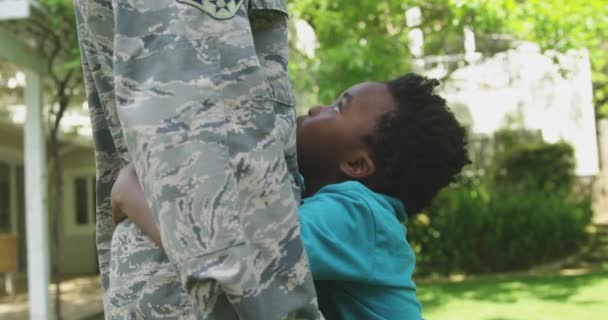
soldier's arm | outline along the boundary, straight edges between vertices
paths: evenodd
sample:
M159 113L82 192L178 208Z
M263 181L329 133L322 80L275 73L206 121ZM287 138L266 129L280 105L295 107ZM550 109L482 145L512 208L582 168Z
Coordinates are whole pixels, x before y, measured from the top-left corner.
M112 189L111 198L113 219L116 224L127 217L133 221L146 235L158 245L162 247L162 244L159 230L154 222L150 209L147 203L139 181L136 174L135 170L131 164L120 171L119 175Z

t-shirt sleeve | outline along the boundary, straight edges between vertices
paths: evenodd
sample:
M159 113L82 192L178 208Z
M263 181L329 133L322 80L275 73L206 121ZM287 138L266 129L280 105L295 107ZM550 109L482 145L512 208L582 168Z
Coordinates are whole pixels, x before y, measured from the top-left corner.
M363 198L353 193L328 193L318 194L306 200L299 210L301 237L305 247L314 279L319 280L365 281L371 278L374 260L373 250L375 239L375 224L373 214L369 207Z

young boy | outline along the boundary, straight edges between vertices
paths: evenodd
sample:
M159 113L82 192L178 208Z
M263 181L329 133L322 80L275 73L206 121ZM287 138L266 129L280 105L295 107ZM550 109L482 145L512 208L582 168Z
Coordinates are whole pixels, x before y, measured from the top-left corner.
M298 164L306 185L303 202L299 209L301 235L309 260L318 295L320 309L327 319L384 319L389 320L408 319L421 320L421 308L416 296L416 288L412 278L415 262L414 254L406 239L406 229L401 222L407 222L407 217L421 211L442 188L449 184L469 161L466 149L465 131L446 107L445 100L433 92L439 82L413 74L408 74L397 79L381 83L374 82L358 84L343 93L333 105L312 107L307 116L298 119L297 132ZM124 218L123 212L157 243L161 244L159 233L153 222L134 171L128 169L122 171L114 187L112 198L117 220Z

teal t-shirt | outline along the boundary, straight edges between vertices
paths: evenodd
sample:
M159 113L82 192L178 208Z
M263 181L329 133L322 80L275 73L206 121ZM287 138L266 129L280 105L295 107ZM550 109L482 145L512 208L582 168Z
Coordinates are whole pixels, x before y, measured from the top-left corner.
M299 209L301 235L309 260L319 299L320 308L327 320L340 319L422 320L420 304L416 297L416 287L412 279L415 263L415 256L406 239L406 229L400 222L408 219L402 202L395 198L374 192L358 182L350 181L326 186L314 195L305 199Z

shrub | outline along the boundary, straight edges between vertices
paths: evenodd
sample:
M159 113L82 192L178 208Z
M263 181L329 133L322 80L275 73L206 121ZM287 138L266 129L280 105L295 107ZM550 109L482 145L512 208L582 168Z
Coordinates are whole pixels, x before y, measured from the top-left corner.
M467 179L444 190L439 194L425 213L413 219L408 225L408 238L417 255L419 275L433 273L482 273L520 270L561 258L575 252L585 237L584 227L590 222L592 212L590 198L584 195L573 195L572 190L574 162L572 148L564 143L555 144L538 143L526 145L521 145L505 151L496 160L494 168L489 175Z
M589 199L567 199L554 194L542 192L529 193L515 192L504 192L492 194L486 201L479 191L458 187L443 191L434 202L427 215L413 220L409 226L409 236L413 247L417 252L419 273L482 273L520 270L557 259L573 253L584 239L584 227L590 222L591 212Z
M457 272L481 272L483 263L477 247L486 224L487 204L487 195L482 189L478 189L471 185L458 185L442 191L433 202L428 211L414 218L408 226L408 237L417 256L417 274L438 273L445 274Z
M489 217L485 242L482 243L485 271L505 271L525 269L540 263L545 263L565 256L575 251L585 236L584 228L589 223L591 215L590 201L586 199L576 200L564 198L557 194L535 191L537 192L519 192L499 193L495 196L501 198L490 202L488 208Z
M509 187L513 190L522 191L541 191L558 193L564 195L572 191L572 187L574 179L574 169L575 165L573 148L569 145L565 143L549 144L541 143L518 147L505 154L503 159L501 159L501 170L500 174L497 178L497 187Z

